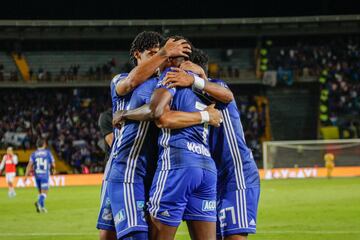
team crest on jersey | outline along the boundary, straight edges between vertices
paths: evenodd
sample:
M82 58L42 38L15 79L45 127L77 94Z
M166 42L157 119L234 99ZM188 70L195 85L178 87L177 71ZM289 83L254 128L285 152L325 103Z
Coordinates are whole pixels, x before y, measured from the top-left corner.
M124 221L125 219L126 221L126 214L124 209L122 209L115 215L114 219L115 225L116 225Z
M136 202L137 206L137 209L140 210L144 210L144 205L145 207L144 201L138 201Z
M202 211L212 211L216 210L216 201L214 200L203 200L202 203Z

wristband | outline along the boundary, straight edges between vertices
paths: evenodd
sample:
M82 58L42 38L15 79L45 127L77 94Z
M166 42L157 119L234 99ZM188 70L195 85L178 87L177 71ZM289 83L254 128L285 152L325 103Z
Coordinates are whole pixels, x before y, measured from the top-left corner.
M205 80L199 77L194 75L194 81L193 86L198 89L201 90L203 90L205 86Z
M210 117L208 111L200 111L201 117L201 123L208 123L210 121Z

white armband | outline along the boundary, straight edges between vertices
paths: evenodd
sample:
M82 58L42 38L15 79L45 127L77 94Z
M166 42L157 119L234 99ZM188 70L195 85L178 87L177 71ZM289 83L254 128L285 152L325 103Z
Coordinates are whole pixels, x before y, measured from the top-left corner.
M201 117L201 123L208 123L210 121L210 117L208 111L200 111Z
M200 90L203 90L205 86L205 80L195 75L194 76L194 81L193 86L196 88Z

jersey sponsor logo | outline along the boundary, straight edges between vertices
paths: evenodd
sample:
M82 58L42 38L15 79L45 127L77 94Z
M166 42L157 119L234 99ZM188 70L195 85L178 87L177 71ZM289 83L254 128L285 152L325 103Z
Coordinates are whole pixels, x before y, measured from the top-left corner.
M187 147L189 151L199 154L209 157L210 157L210 153L209 151L204 145L191 142L187 142Z
M126 214L124 209L122 209L115 215L114 220L115 225L116 225L124 221L125 219L126 221Z
M202 211L215 211L216 209L216 201L214 200L203 200L202 203Z
M160 213L161 216L170 217L170 215L168 211L166 210Z
M254 219L252 219L249 223L249 225L256 226L256 223Z

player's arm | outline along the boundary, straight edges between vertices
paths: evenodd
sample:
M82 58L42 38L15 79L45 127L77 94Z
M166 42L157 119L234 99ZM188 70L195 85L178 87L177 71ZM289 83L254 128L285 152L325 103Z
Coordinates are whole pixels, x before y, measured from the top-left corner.
M114 136L113 134L112 117L112 113L111 109L109 110L104 112L100 114L98 122L98 124L101 133L104 137L106 143L110 148L112 145Z
M184 128L200 124L207 122L212 126L219 127L221 122L222 122L222 118L220 112L216 109L214 103L202 111L200 112L191 112L170 111L166 111L160 118L155 121L157 127L162 128L177 129Z
M155 54L150 58L144 61L134 68L124 80L119 82L116 86L116 91L119 96L123 96L127 94L133 90L138 86L144 82L155 73L159 66L165 62L169 57L176 56L181 56L188 57L188 54L191 53L191 48L189 44L183 39L176 41L174 39L170 38L166 43L164 47L163 47Z
M188 113L190 112L170 111L170 103L176 91L175 88L170 88L172 87L168 86L167 87L159 88L155 90L150 103L150 108L153 114L154 119L156 125L160 128L165 128L176 129L188 127L206 122L216 127L219 127L222 120L220 112L214 108L214 104L205 109L205 111L196 112ZM162 86L166 86L164 82Z
M5 165L5 158L3 158L0 164L0 176L2 173L2 171Z
M26 168L25 175L25 181L26 181L28 176L29 176L31 171L33 167L33 161L30 159Z
M224 103L230 103L234 98L233 94L230 89L227 88L218 84L207 81L206 74L202 71L202 74L200 70L195 71L193 67L187 67L186 70L191 71L199 75L200 76L192 75L188 74L185 70L178 68L171 68L173 69L166 74L164 85L169 84L169 88L178 87L186 87L193 86L198 89L203 91L211 96L217 100ZM196 68L201 68L195 64L190 63L197 66Z
M120 127L122 122L126 120L142 121L146 121L155 120L156 124L159 128L163 128L176 129L189 127L195 125L201 124L206 121L209 122L210 125L218 127L222 121L221 118L220 112L214 108L214 104L203 110L208 112L209 116L209 120L206 120L206 113L202 112L193 112L171 111L168 107L158 120L154 119L154 115L151 110L148 104L146 104L139 108L132 110L117 111L114 117L113 121L114 127Z
M110 133L105 136L105 140L109 147L113 146L112 145L114 136L112 132Z
M51 169L52 175L56 174L56 165L54 160L51 164Z
M55 167L56 169L55 160L52 154L50 152L51 166L51 173L52 175L56 174L56 170Z
M207 122L211 125L218 127L222 121L221 116L219 111L214 108L214 104L210 106L203 111L199 112L193 112L171 111L169 105L172 98L171 93L167 89L163 88L159 88L154 91L150 103L136 109L130 110L119 111L115 113L113 120L113 125L117 127L121 126L121 123L126 120L145 121L155 121L156 125L160 128L165 128L176 129L188 127L206 122Z

